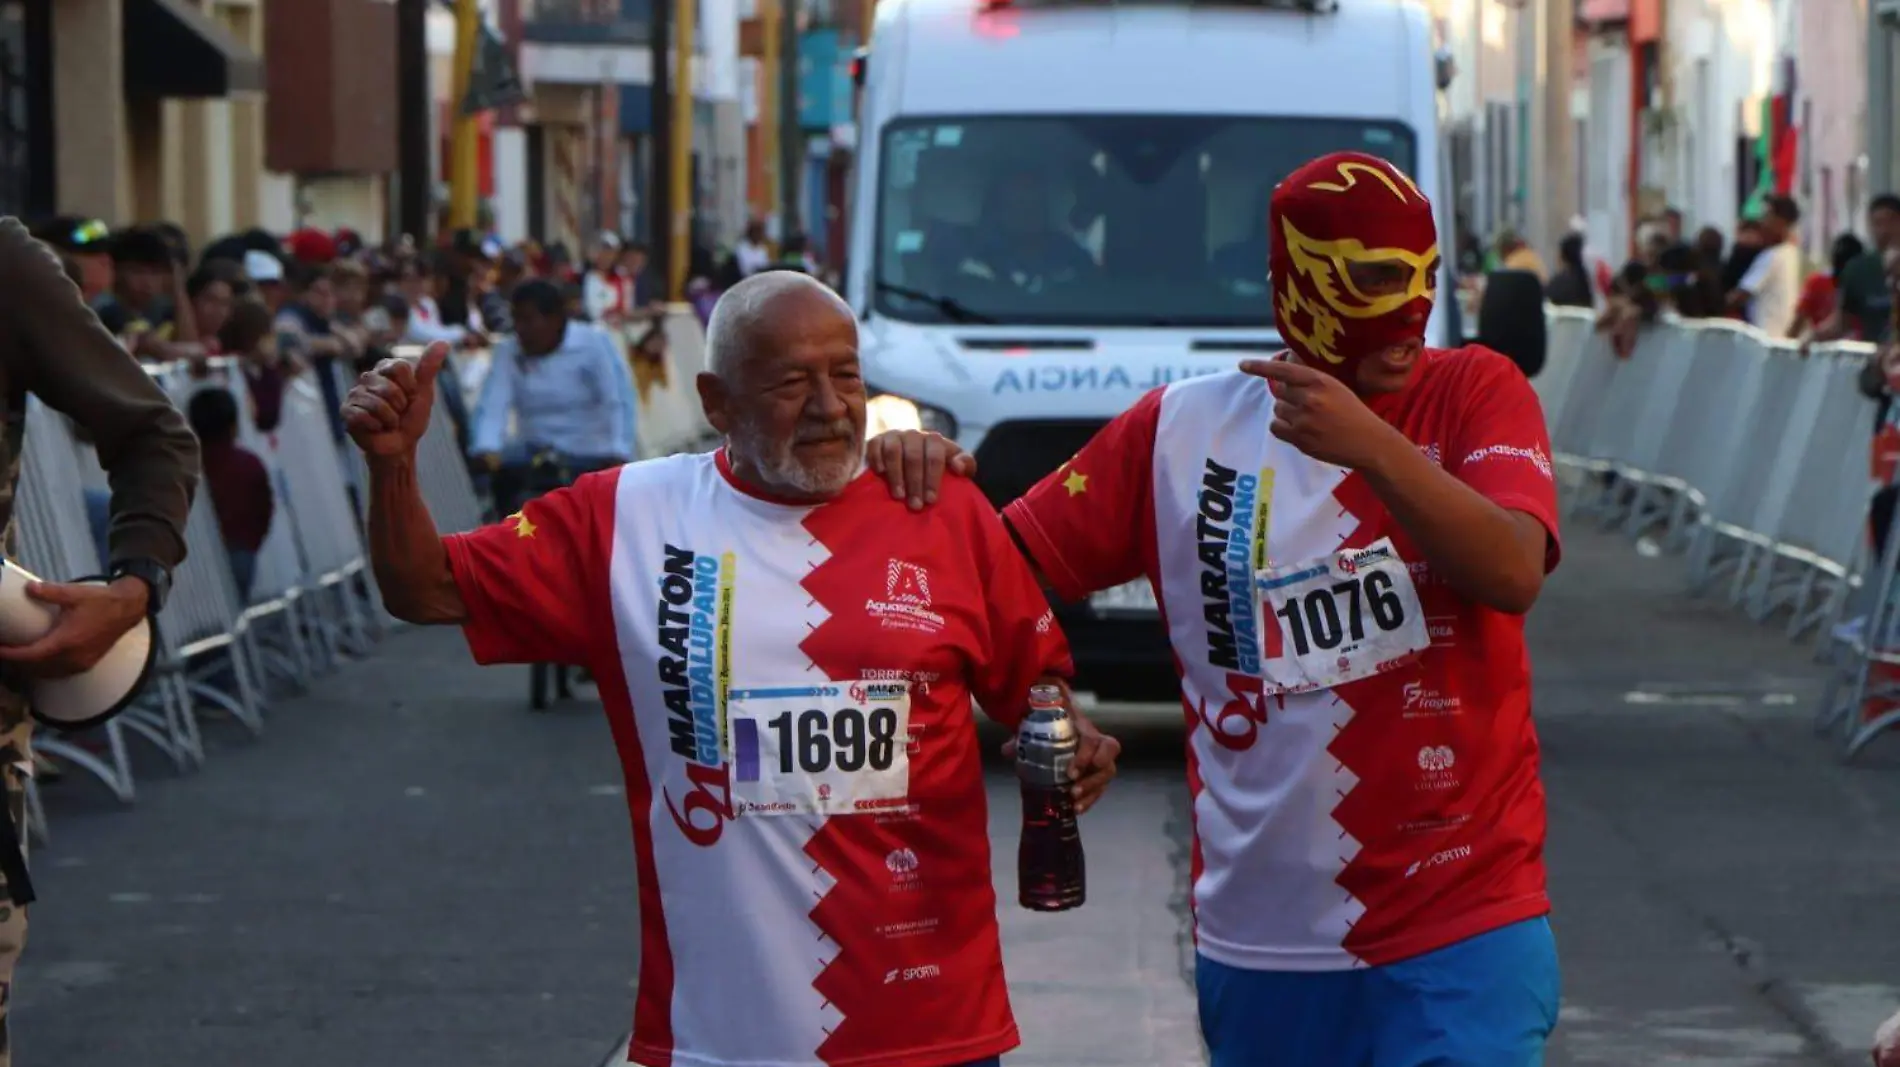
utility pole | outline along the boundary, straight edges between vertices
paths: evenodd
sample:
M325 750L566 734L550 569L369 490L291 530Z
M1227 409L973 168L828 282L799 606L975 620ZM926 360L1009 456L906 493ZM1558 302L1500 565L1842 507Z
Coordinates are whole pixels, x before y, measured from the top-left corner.
M648 165L644 190L647 209L646 227L652 266L658 277L671 280L675 267L672 261L671 220L673 214L671 172L674 149L672 75L667 59L668 43L673 39L671 9L672 0L651 0L648 45L651 58Z
M687 0L679 8L673 49L674 61L671 167L668 173L670 214L668 230L655 235L668 245L668 257L660 277L665 280L667 299L682 300L689 266L692 218L695 199L693 186L694 96L693 60L696 42L695 1Z
M430 236L432 199L431 130L426 29L429 0L398 0L398 107L399 175L397 225L399 232L413 237L420 247Z
M782 186L779 161L770 157L778 155L780 110L777 104L780 65L784 62L780 47L784 0L757 0L760 19L760 64L757 83L759 102L757 121L764 179L763 215L771 215L782 201L780 190Z
M451 185L449 225L452 230L473 227L477 224L479 196L479 115L470 113L467 107L482 23L478 0L456 0L454 71L450 108L452 128Z
M779 17L778 119L780 242L799 230L803 153L799 84L800 62L800 33L798 0L778 0L782 6Z

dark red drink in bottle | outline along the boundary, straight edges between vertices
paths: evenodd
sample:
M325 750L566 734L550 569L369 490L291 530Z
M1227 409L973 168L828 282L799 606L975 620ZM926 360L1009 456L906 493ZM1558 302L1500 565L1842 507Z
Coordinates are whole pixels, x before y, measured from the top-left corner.
M1023 823L1018 856L1019 900L1023 908L1040 911L1063 911L1081 906L1085 899L1085 865L1071 789L1070 768L1077 752L1078 738L1073 717L1068 712L1062 690L1054 685L1037 685L1030 688L1028 713L1018 728L1016 759L1023 804Z

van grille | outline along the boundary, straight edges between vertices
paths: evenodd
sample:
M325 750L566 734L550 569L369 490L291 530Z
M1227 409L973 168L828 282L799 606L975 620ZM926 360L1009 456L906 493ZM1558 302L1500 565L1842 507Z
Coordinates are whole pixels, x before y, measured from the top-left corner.
M1001 508L1024 494L1040 480L1073 457L1106 423L1100 420L1049 420L1000 423L986 435L976 454L978 465L977 482L995 506Z

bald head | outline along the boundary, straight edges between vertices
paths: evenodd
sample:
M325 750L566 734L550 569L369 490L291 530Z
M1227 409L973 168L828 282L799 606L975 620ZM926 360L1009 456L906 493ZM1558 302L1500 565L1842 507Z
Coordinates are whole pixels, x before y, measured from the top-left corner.
M722 295L716 303L708 325L706 348L706 370L730 385L757 363L769 360L783 348L782 335L798 328L828 321L848 323L855 335L855 317L848 306L835 292L807 274L789 270L769 270L748 277Z
M716 304L708 326L706 371L696 381L708 423L726 437L728 457L736 477L776 496L817 502L834 497L861 469L866 397L859 366L856 317L835 293L807 275L791 271L770 271L751 276L724 294Z

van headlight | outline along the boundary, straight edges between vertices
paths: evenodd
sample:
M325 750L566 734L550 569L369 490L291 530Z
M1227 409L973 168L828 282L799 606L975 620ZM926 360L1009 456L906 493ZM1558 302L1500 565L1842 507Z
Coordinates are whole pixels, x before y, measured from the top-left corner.
M895 394L875 392L866 403L866 438L872 438L889 431L920 430L934 432L953 439L957 431L955 420L945 411Z

